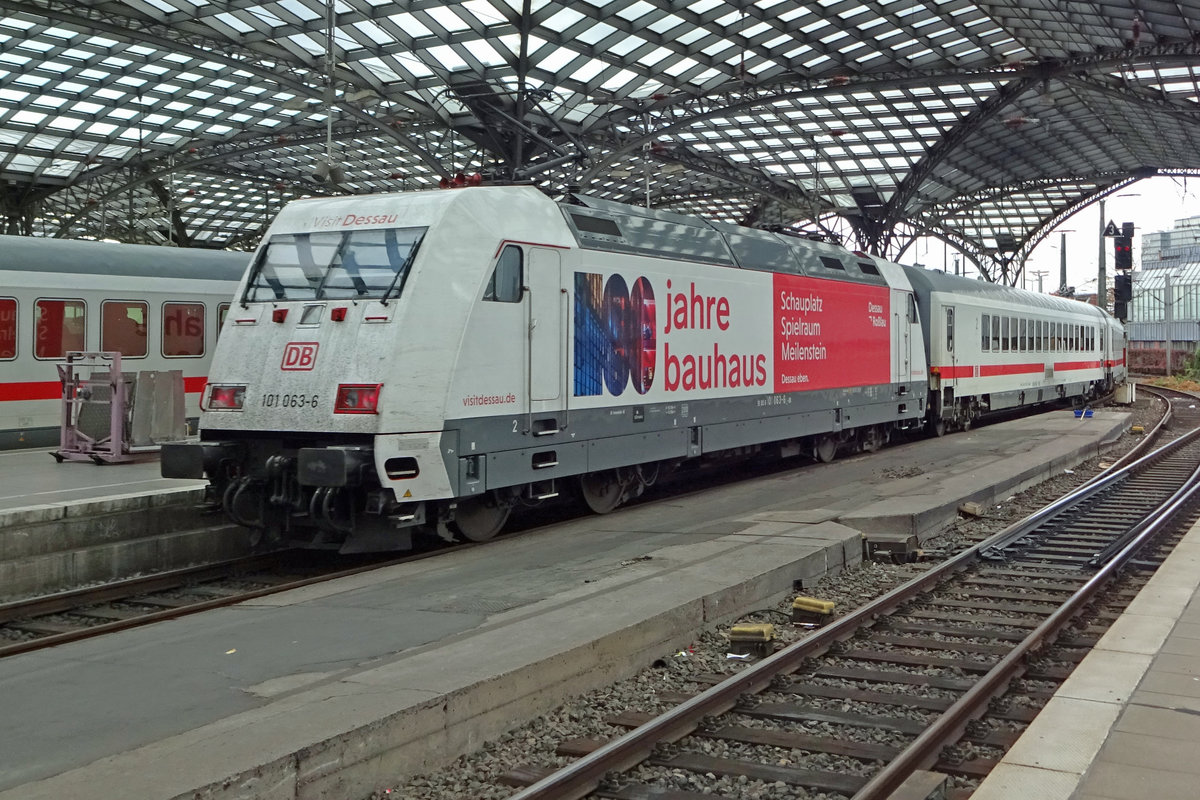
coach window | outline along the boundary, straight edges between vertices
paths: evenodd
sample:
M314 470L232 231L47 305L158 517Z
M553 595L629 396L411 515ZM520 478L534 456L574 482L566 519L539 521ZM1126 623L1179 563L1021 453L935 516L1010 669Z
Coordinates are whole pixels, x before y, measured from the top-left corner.
M68 351L81 351L85 349L86 306L82 300L38 300L35 304L35 357L45 359L63 358Z
M1024 352L1028 350L1028 324L1026 318L1021 318L1019 321L1019 347L1020 351Z
M231 306L231 303L220 303L217 308L217 316L216 337L213 338L219 338L222 329L226 318Z
M100 347L101 351L119 351L123 357L130 358L145 357L147 353L146 326L148 307L145 302L123 301L103 301L101 308L101 326Z
M992 351L999 351L1001 348L1001 318L995 315L992 319Z
M952 352L954 348L954 308L946 308L946 346L948 351Z
M983 313L981 323L981 349L984 351L990 351L990 315Z
M162 354L168 357L189 357L202 356L204 352L204 336L205 308L203 304L196 303L168 302L163 304L162 321Z
M522 300L523 264L522 251L518 246L510 245L504 248L497 262L485 291L483 299L489 301L514 303Z
M17 300L10 298L0 298L0 360L10 360L16 358L17 326Z
M1009 338L1010 318L1004 316L1001 320L1001 348L1004 352L1009 350Z
M1034 341L1034 352L1040 352L1042 348L1042 320L1033 320L1034 331L1033 335Z

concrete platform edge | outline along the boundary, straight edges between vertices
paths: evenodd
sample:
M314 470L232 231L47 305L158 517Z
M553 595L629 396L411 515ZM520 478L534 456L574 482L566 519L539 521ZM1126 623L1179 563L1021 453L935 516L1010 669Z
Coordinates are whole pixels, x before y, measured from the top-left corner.
M862 532L868 541L877 536L890 539L900 536L915 537L917 544L923 544L945 529L957 518L959 505L971 501L986 505L992 505L1077 465L1088 459L1102 454L1104 450L1118 440L1128 425L1129 414L1121 413L1119 419L1112 420L1110 426L1099 438L1052 458L1048 463L1040 464L1013 475L1003 477L980 488L963 489L956 496L951 488L946 493L953 495L951 499L912 512L894 511L895 502L885 501L834 517L838 522Z
M1014 797L1037 797L1041 800L1068 800L1076 795L1087 774L1094 765L1129 700L1149 670L1155 656L1200 585L1200 573L1195 570L1192 556L1200 551L1200 524L1192 527L1157 572L1066 681L996 768L973 793L972 800L1007 800Z

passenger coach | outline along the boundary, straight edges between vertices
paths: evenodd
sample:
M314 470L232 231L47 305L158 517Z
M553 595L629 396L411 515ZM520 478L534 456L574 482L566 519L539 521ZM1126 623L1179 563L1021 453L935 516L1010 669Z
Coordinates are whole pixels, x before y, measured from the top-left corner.
M30 237L0 236L0 448L43 446L58 443L61 414L61 390L56 366L69 351L121 351L125 370L179 370L183 372L189 417L199 417L199 401L220 326L250 254Z
M930 363L931 426L938 435L947 428L964 430L986 413L1053 400L1098 396L1125 379L1126 333L1117 320L1097 307L1072 300L910 267L904 268L916 291L921 317L928 322L923 328L925 349Z

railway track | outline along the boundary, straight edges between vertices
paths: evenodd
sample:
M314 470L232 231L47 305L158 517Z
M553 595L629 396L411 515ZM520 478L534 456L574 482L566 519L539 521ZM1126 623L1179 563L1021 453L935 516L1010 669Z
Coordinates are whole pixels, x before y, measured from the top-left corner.
M563 741L558 753L579 759L559 771L529 766L510 771L502 782L523 787L510 800L597 797L625 800L699 800L745 779L780 784L780 798L825 793L867 800L893 797L902 786L920 798L945 781L951 798L966 798L1120 613L1196 518L1194 497L1200 493L1200 400L1166 391L1175 414L1156 435L1175 440L1131 463L1121 462L1057 502L792 645L739 672L697 677L693 693L659 695L666 712L627 712L606 721L630 732L612 739Z
M281 551L206 565L186 568L0 604L0 658L235 604L267 595L426 557L428 553L384 560L377 558L350 568L334 569L299 551Z

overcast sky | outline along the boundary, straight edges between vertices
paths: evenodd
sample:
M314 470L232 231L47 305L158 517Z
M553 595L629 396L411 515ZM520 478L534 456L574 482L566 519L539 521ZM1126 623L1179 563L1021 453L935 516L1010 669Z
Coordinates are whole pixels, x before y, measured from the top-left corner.
M1105 200L1105 216L1120 228L1123 222L1135 223L1134 256L1135 269L1141 263L1141 233L1170 230L1177 219L1200 215L1200 179L1154 177L1137 182ZM1037 246L1026 263L1026 288L1037 291L1038 280L1034 272L1047 272L1042 278L1043 291L1050 292L1059 287L1061 234L1066 233L1068 283L1082 293L1095 292L1100 234L1099 203L1093 203L1066 220ZM942 268L943 244L936 240L922 240L907 251L902 259L904 263L920 263L930 268ZM1113 260L1111 239L1107 239L1106 260L1109 288L1112 284ZM953 252L951 248L949 271L953 271Z

